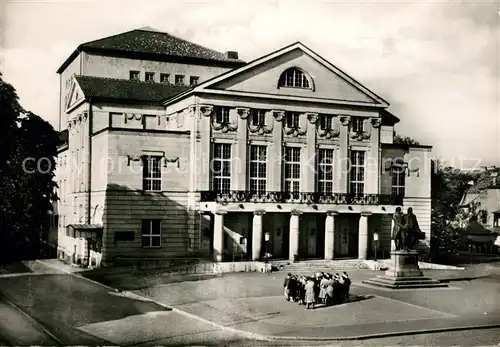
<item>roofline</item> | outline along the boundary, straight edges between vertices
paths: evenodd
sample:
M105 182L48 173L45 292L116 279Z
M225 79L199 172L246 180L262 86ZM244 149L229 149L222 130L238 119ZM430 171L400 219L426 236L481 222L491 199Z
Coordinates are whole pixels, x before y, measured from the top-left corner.
M205 66L214 66L221 67L238 68L246 65L246 62L241 60L223 60L178 56L156 53L133 52L116 49L109 49L90 47L85 47L84 44L80 44L77 48L65 61L56 72L59 74L63 72L81 52L90 53L99 53L104 56L128 58L134 58L153 61L190 63Z
M381 147L392 148L408 149L412 148L425 149L431 149L434 147L431 145L408 145L404 144L386 143L381 143Z
M321 56L299 41L273 51L263 56L257 58L236 69L231 70L198 84L192 91L187 91L164 101L165 106L166 105L177 100L182 98L191 92L197 92L214 82L219 82L216 80L222 80L229 75L237 74L246 70L252 67L252 65L258 65L268 59L275 55L279 56L278 52L282 54L292 49L299 47L303 49L305 53L310 55L317 60L329 70L336 70L340 73L340 77L350 84L354 84L355 88L364 93L370 95L370 98L374 99L381 104L379 105L373 105L379 107L388 107L389 103L353 78Z

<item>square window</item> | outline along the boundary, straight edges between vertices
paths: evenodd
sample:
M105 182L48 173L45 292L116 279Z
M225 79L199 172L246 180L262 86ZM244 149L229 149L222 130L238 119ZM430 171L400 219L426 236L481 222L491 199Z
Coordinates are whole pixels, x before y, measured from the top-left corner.
M184 85L184 75L175 75L175 84L178 85Z
M142 221L142 247L147 248L156 248L161 247L161 221L158 219L147 219Z
M161 73L160 76L160 82L163 83L170 83L170 74L165 73Z
M190 79L190 85L192 86L198 84L199 80L199 77L197 76L191 76Z
M129 76L130 80L140 80L140 73L139 71L135 71L133 70L129 72Z
M150 82L154 82L155 73L153 72L146 72L145 75L145 81Z

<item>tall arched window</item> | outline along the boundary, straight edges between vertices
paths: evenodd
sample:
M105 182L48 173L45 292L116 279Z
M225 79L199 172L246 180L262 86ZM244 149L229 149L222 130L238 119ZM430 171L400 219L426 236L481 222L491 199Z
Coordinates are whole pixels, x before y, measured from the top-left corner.
M309 79L307 75L301 70L297 68L289 68L282 73L279 80L279 87L290 87L297 88L312 89L312 83Z

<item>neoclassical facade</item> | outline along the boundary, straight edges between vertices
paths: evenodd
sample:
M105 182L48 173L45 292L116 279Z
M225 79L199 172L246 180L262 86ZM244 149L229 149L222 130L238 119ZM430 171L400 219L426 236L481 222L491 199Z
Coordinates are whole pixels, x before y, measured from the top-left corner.
M138 90L130 81L99 81L101 88L96 88L96 77L73 75L73 79L82 101L67 112L71 124L89 124L82 134L92 149L85 158L90 174L83 172L86 219L61 224L61 252L89 259L89 240L100 240L100 248L95 251L104 264L136 259L189 256L210 257L217 261L258 260L268 255L275 259L314 258L371 258L376 241L379 250L389 253L392 214L397 207L412 207L429 241L430 237L430 146L408 147L393 143L394 129L399 119L387 111L387 102L301 43L295 43L248 63L233 59L212 62L213 67L207 66L207 60L191 61L205 67L207 76L188 87L144 81L140 90L148 90L149 100L121 100L101 92L110 82L126 90ZM78 135L74 131L69 134L69 148L61 147L61 157L65 159ZM70 248L79 242L83 245L77 249ZM165 63L168 67L178 61Z

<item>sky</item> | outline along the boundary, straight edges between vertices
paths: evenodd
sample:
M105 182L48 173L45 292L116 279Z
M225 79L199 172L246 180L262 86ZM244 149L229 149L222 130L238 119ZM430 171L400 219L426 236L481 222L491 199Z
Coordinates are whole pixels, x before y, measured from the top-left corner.
M242 0L180 1L170 0L112 1L108 0L94 1L42 1L0 0L0 67L4 80L14 85L24 108L36 113L57 127L59 81L56 70L80 43L147 26L223 52L230 50L238 51L241 59L249 61L294 42L300 41L389 102L389 110L402 120L395 129L400 135L412 137L421 143L434 145L433 155L458 168L469 169L487 165L500 165L500 1L332 1L298 0L276 1Z

